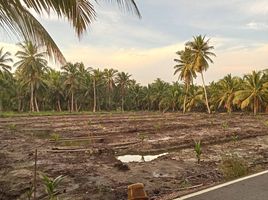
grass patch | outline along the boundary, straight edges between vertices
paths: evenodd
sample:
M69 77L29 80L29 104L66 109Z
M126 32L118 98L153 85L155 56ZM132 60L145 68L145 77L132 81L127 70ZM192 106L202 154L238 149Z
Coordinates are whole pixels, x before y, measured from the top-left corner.
M235 154L230 154L232 155L226 155L222 156L222 160L219 166L219 169L223 175L226 180L230 180L234 179L247 175L249 171L249 168L247 162L242 158Z

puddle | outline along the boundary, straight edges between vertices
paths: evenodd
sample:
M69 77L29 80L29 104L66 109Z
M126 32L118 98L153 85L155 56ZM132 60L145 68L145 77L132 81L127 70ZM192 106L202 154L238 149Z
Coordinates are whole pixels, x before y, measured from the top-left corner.
M161 153L163 154L153 155L144 155L146 156L138 155L127 155L119 156L116 158L122 162L126 163L133 162L149 162L156 159L156 158L169 154L167 153Z

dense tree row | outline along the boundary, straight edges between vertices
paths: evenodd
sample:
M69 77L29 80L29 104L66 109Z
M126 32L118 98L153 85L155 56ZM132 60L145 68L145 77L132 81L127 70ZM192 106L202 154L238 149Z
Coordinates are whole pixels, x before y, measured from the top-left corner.
M94 111L132 110L169 111L195 111L210 112L210 110L224 112L241 111L253 111L254 113L267 111L268 105L268 71L253 72L242 77L233 77L229 74L217 82L213 82L206 87L203 80L203 86L194 85L193 80L199 72L203 78L203 73L208 68L208 62L212 62L209 56L214 55L210 50L213 49L208 44L204 37L199 36L194 38L194 41L186 44L185 51L178 51L179 59L174 60L179 64L175 66L175 72L184 83L175 82L171 84L157 78L153 83L143 86L132 79L130 74L112 69L105 69L103 70L85 67L83 63L69 63L63 66L60 71L48 67L45 59L46 53L41 51L42 49L30 42L19 43L20 49L15 55L19 62L13 63L10 53L0 49L0 111L16 111L21 112L30 111L34 112L43 111ZM15 72L11 73L12 66L14 66ZM197 42L202 48L198 50Z

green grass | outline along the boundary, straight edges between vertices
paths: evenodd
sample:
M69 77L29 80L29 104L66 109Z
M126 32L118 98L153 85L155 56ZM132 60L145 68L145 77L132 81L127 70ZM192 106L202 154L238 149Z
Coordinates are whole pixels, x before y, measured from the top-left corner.
M101 115L99 116L104 115L122 114L122 113L121 111L115 111L107 112L109 111L94 112L96 113L89 111L73 112L65 111L61 112L51 111L43 111L41 112L3 112L0 114L0 118L15 117L26 116L24 117L31 116L56 116L73 115ZM131 111L127 112L124 112L123 114L136 114L136 112L132 112ZM153 113L155 112L150 112Z

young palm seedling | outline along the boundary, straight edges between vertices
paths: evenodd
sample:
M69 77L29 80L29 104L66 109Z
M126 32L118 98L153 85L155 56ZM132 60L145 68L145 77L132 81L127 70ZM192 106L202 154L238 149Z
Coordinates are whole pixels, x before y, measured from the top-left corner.
M60 184L64 178L65 177L61 175L57 177L54 179L47 177L49 176L43 175L42 174L41 180L42 178L42 182L45 187L45 190L48 196L48 199L51 200L58 200L58 197L59 193L58 188Z
M202 152L201 145L201 141L199 140L200 141L195 141L195 145L194 150L196 154L197 162L199 165L200 161Z

